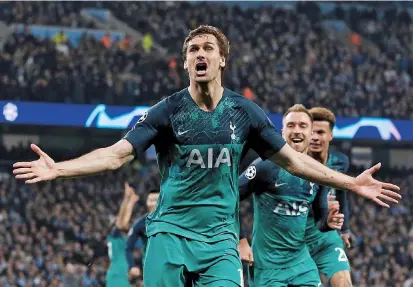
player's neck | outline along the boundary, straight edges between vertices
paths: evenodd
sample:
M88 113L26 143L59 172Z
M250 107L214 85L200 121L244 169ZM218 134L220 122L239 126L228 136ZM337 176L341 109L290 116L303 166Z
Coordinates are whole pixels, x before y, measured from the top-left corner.
M203 110L207 111L211 111L215 109L222 97L224 89L221 85L221 80L216 80L203 84L201 84L191 81L189 88L189 92L191 96L197 105Z
M320 152L314 152L308 151L308 155L309 155L316 160L325 165L327 163L328 157L328 149L327 149Z

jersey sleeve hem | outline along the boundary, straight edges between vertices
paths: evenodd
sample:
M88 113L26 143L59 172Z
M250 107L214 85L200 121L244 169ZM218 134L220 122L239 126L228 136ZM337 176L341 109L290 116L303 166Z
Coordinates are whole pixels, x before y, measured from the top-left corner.
M131 141L127 135L126 135L122 138L124 139L132 145L133 149L133 153L134 159L136 158L138 153L137 154L137 149L134 145L132 141Z

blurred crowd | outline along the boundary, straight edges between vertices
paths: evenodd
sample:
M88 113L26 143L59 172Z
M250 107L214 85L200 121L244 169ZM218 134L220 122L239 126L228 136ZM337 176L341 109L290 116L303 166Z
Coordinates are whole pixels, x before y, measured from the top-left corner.
M137 191L141 198L133 214L133 219L145 213L145 193L159 184L159 173L154 163L141 166L135 163L117 172L89 178L64 180L27 186L15 181L9 170L0 168L0 286L10 287L37 286L61 286L65 287L82 286L104 286L105 272L109 265L105 240L113 219L117 215L124 192L122 183L126 180L138 186ZM396 183L401 187L403 199L399 205L386 209L378 207L363 199L350 195L352 214L350 228L354 235L353 248L346 250L351 263L354 286L363 287L373 286L380 287L411 287L413 283L413 176L412 170L381 170L378 175L385 181ZM251 215L246 217L243 223L246 230L251 230L252 219L251 201L247 200L242 203L241 212ZM9 152L16 160L24 156L19 149ZM139 265L143 254L137 249L134 256ZM134 286L143 286L141 277ZM353 175L361 171L352 168ZM10 169L10 163L5 165Z
M159 185L159 174L153 165L147 165L143 168L137 169L136 164L123 169L118 172L85 179L59 181L30 186L15 181L11 173L3 166L11 167L9 162L3 162L0 168L0 286L9 287L49 286L56 287L104 286L106 272L110 264L105 239L118 212L124 194L123 181L129 181L137 186L137 193L142 196L134 212L135 217L145 213L145 191ZM9 157L21 158L24 153L20 153L19 148L9 152ZM135 258L140 265L142 257L141 250L136 250ZM140 278L134 286L142 286L142 278Z
M56 25L75 28L77 27L96 28L96 27L92 21L88 21L84 18L80 16L80 12L81 6L71 1L47 2L38 1L40 2L6 1L0 4L0 20L8 24L17 23L31 25Z
M53 24L69 26L88 26L79 19L79 11L84 7L98 7L108 9L117 17L146 35L143 41L127 47L122 44L125 40L107 45L102 41L94 40L85 36L78 48L59 49L53 39L39 41L30 36L30 31L15 33L9 38L0 55L0 83L3 87L0 92L0 98L24 100L135 105L139 104L152 105L162 98L185 87L188 83L188 77L182 68L181 51L183 41L189 30L206 23L219 27L227 34L231 44L229 64L225 77L225 85L251 99L270 112L281 112L295 103L302 103L308 106L322 105L333 109L338 116L382 116L398 118L413 118L413 98L411 50L411 20L408 13L370 20L368 13L354 12L352 18L337 10L329 17L350 19L352 29L363 35L367 31L374 30L381 52L373 58L359 40L354 46L344 45L337 39L325 33L321 26L322 17L316 3L298 2L295 9L289 9L266 6L242 9L236 5L227 5L216 3L200 4L185 2L113 2L34 2L26 6L26 2L5 2L3 14L7 15L8 22L32 23L36 22L48 24L43 11L58 16L67 12L70 17L49 17ZM167 49L168 54L161 57L152 47L154 42ZM368 30L366 23L370 23L377 28ZM390 23L395 16L398 20Z

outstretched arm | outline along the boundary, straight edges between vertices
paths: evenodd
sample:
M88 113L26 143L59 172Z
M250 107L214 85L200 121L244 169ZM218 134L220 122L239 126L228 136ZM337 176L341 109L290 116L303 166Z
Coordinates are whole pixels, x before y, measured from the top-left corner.
M103 172L117 169L133 160L133 146L127 141L123 139L113 145L105 148L101 148L75 159L67 161L55 163L54 160L37 146L32 143L31 148L39 157L38 160L30 162L18 162L13 165L13 173L15 174L17 179L25 179L28 184L34 183L42 181L52 180L59 177L65 178L96 174Z
M397 203L401 196L393 191L398 191L399 187L392 184L380 182L372 178L372 174L380 168L380 163L367 170L355 178L336 172L313 159L305 154L294 151L284 140L262 110L255 104L248 102L244 105L250 114L251 124L251 128L248 140L251 147L264 159L269 159L292 174L318 184L334 187L338 189L352 191L359 195L374 201L375 203L388 208L390 206L381 200Z
M153 107L141 117L132 129L127 133L125 137L113 145L108 147L99 149L75 159L57 163L37 146L32 143L31 148L39 156L38 160L30 162L18 162L13 165L14 169L13 173L15 174L17 179L24 179L29 184L44 181L52 180L59 177L64 178L81 176L94 174L117 169L133 160L134 156L143 152L155 141L160 131L168 125L169 121L168 105L165 99Z
M361 196L365 197L384 207L389 207L389 205L381 200L385 200L393 203L397 203L401 196L392 190L398 191L399 187L389 183L384 183L373 179L372 174L379 170L380 166L380 163L365 171L356 178L351 177L333 170L329 168L310 157L305 154L294 151L289 145L284 145L281 150L270 157L270 160L285 169L292 174L318 184L334 187L338 189L347 190L354 192Z

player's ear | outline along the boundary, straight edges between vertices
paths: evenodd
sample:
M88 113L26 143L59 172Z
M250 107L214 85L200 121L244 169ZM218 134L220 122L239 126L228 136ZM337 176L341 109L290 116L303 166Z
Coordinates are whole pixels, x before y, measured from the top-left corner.
M333 137L333 133L332 130L329 137L329 141L332 141L334 136Z
M185 59L184 64L184 69L187 70L188 68L187 62Z
M226 66L226 61L225 57L221 56L220 59L220 67L223 68Z

